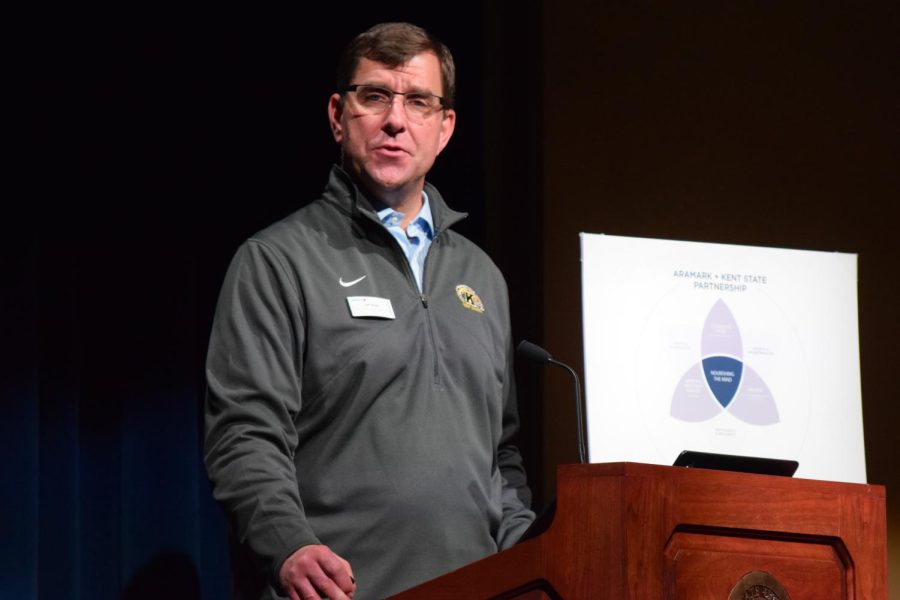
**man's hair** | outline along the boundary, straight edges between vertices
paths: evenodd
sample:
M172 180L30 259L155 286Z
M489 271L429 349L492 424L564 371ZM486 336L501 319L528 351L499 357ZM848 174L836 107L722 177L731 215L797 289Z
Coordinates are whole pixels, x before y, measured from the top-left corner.
M385 23L379 24L360 34L347 46L342 55L338 66L337 85L339 91L345 90L349 85L362 57L384 64L391 69L402 65L423 52L430 52L436 55L441 65L442 95L445 108L453 108L455 93L455 65L449 49L430 33L418 26L408 23Z

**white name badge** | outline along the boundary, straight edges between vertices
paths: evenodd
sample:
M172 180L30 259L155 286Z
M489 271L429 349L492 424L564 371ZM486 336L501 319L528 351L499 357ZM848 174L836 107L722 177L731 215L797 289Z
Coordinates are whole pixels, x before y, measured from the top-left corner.
M362 296L349 296L347 300L351 315L356 318L362 318L367 317L372 318L395 319L395 315L390 300L385 298Z

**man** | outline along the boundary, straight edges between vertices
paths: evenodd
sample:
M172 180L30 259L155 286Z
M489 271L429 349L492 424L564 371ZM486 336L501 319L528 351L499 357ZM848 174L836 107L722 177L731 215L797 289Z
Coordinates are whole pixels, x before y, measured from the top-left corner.
M223 285L212 333L207 365L206 462L216 497L230 517L239 548L236 563L238 591L243 597L382 598L512 545L534 518L518 450L508 442L517 428L506 286L497 268L480 249L448 228L466 216L451 210L424 177L453 134L454 61L445 46L417 26L380 24L350 42L339 67L338 90L328 101L329 124L342 153L341 167L333 167L323 197L249 239L237 252Z

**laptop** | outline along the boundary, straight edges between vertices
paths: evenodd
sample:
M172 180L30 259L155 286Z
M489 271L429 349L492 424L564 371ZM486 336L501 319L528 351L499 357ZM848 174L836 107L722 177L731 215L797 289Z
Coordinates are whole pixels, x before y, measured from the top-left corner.
M689 468L698 468L789 477L793 476L799 465L798 461L792 460L723 454L684 450L677 457L673 465Z

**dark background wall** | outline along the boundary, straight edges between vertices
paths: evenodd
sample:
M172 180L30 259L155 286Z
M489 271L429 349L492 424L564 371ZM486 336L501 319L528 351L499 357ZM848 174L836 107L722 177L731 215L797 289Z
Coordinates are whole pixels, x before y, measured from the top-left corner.
M542 232L544 342L565 360L582 365L578 231L600 233L857 253L861 368L868 481L888 485L893 594L900 596L900 512L896 430L900 415L893 363L900 326L896 313L899 280L893 274L900 257L895 241L900 187L900 136L897 32L900 16L897 3L836 1L772 3L727 2L651 3L569 1L563 10L548 3L542 12ZM570 444L561 443L571 429L571 413L544 408L545 487L554 463L575 457ZM548 399L567 383L548 374L544 394Z
M455 207L471 213L461 230L486 248L509 278L516 338L534 339L571 364L581 365L577 231L855 252L860 253L860 330L869 481L898 487L891 433L898 414L890 361L897 336L893 205L898 196L896 7L891 3L754 5L616 3L456 3L450 8L399 2L384 9L341 6L273 12L37 14L23 24L14 55L25 84L26 141L13 164L22 183L7 206L0 310L4 353L0 378L6 417L2 420L3 466L0 597L132 598L220 598L228 595L225 521L210 498L199 454L203 359L215 297L230 256L243 238L315 197L336 154L324 117L338 52L353 35L379 20L408 19L432 30L454 50L460 76L457 132L431 177ZM549 373L542 388L536 372L521 367L522 445L539 506L550 500L555 464L575 459L567 380ZM892 503L892 541L899 528Z

